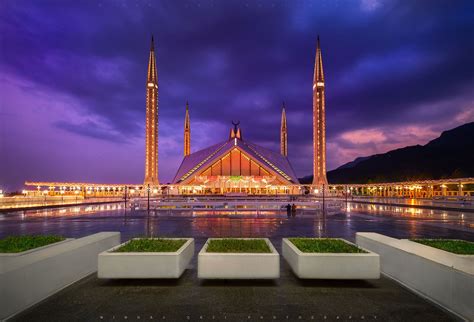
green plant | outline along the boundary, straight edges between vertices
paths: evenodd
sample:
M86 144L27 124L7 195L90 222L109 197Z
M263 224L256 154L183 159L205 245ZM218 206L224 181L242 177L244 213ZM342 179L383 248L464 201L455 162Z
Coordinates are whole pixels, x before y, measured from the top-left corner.
M115 250L115 252L175 252L181 248L185 244L187 240L183 239L173 239L151 238L140 238L131 240L126 244Z
M307 253L367 253L358 247L339 239L325 238L289 238L290 242L291 242L301 251Z
M43 246L61 241L65 239L64 237L52 235L25 235L23 236L10 236L0 240L0 253L16 253L25 251Z
M461 240L439 239L412 239L412 241L429 246L457 254L468 255L474 255L474 243L472 242Z
M233 239L229 238L229 239L210 240L206 251L213 253L271 253L271 250L267 244L264 239Z

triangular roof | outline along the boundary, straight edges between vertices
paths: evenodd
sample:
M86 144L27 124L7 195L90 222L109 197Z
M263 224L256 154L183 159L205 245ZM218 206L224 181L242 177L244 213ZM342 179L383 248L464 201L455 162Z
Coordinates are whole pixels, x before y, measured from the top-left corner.
M174 184L182 182L206 169L210 165L230 151L234 148L238 148L271 172L275 173L287 181L295 184L299 183L294 171L291 166L287 157L252 143L240 139L234 138L234 139L223 142L193 153L184 158L173 180Z

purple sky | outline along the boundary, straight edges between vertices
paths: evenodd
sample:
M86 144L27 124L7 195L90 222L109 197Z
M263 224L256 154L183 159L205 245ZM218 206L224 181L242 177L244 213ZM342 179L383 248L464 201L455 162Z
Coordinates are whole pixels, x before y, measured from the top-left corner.
M113 183L139 183L143 181L144 157L145 83L150 36L155 35L159 83L159 139L160 180L165 183L172 179L182 159L185 101L190 100L192 152L226 139L232 120L240 120L245 139L272 149L279 150L279 132L282 100L286 101L289 133L289 157L299 177L311 174L312 147L311 142L312 82L316 34L321 36L326 85L328 169L332 169L359 156L364 156L408 145L424 144L445 130L474 120L474 3L470 1L336 1L328 0L222 1L214 0L192 1L161 0L105 1L47 1L1 0L0 5L0 189L19 189L25 180L87 181Z

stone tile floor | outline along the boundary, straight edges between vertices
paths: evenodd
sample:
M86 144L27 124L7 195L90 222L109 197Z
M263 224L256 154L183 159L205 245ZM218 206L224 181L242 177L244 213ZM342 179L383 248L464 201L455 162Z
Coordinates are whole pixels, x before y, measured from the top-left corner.
M190 267L178 281L158 280L98 280L94 274L73 285L17 316L14 321L137 321L148 320L181 321L302 321L321 320L342 321L361 320L384 321L448 321L456 318L385 277L374 281L302 281L296 278L285 262L281 259L281 278L274 281L204 281L197 279L195 255ZM313 211L298 211L295 217L288 218L284 212L271 212L255 214L212 215L205 212L170 212L166 211L148 214L145 210L126 210L119 205L80 207L4 214L0 216L0 238L12 234L59 234L70 237L79 237L101 231L121 231L123 240L138 236L172 236L195 237L197 253L207 238L220 236L269 237L281 254L281 238L291 236L341 237L354 241L356 231L373 231L399 238L420 237L438 237L474 240L474 214L385 206L378 206L348 203L339 210L325 213Z
M281 278L274 281L204 281L197 278L196 255L189 268L179 280L100 280L93 274L50 298L17 316L13 321L216 321L402 321L455 321L456 318L385 277L379 280L351 281L326 280L322 281L300 281L291 271L288 265L281 258ZM196 243L196 254L205 242L205 238L197 238ZM281 252L281 240L271 239L279 252Z
M323 213L319 211L298 211L295 217L287 217L285 211L272 211L256 213L239 213L218 215L203 211L153 211L148 214L146 210L137 210L125 209L123 204L98 205L19 212L0 214L0 238L10 235L27 234L58 234L70 237L80 237L102 231L121 231L123 241L132 237L149 235L162 236L213 237L229 236L281 238L291 236L341 237L354 240L356 231L372 231L398 238L423 237L458 238L474 241L474 213L465 213L457 211L428 210L403 207L349 203L345 206L342 202L340 207Z

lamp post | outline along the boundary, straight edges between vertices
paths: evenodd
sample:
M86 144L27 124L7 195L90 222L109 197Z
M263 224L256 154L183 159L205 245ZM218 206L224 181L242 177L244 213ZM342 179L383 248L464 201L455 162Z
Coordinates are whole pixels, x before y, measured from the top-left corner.
M326 217L325 200L325 184L323 184L322 187L322 198L323 202L322 207L323 223L323 226L327 225L326 224Z
M323 184L322 192L323 202L323 210L324 212L325 204L325 184Z
M147 187L147 209L149 212L150 208L150 184L148 184Z

